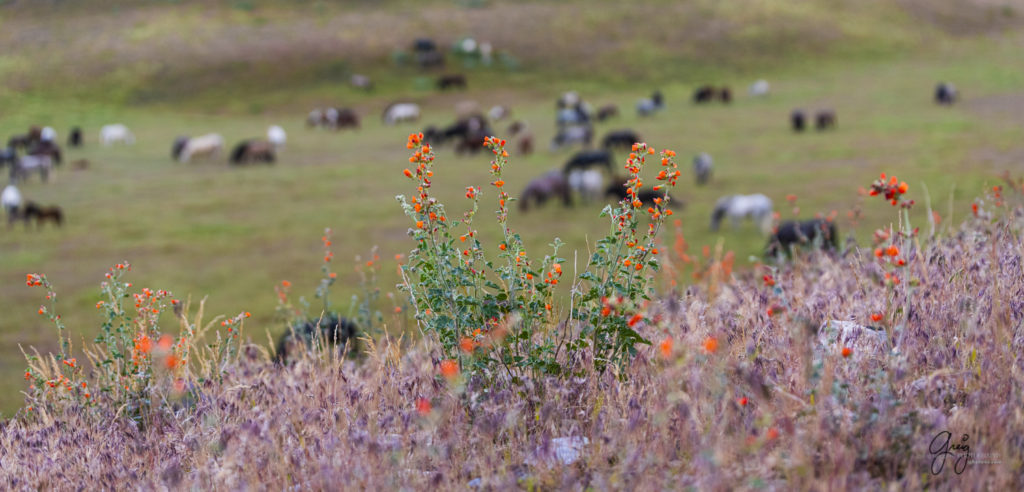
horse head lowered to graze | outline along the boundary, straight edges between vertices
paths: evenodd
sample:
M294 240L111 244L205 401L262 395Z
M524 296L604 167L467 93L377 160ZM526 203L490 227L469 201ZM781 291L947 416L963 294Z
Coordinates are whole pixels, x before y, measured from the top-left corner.
M182 151L189 140L189 136L179 136L175 138L172 144L171 155L172 159L176 161L179 160Z
M360 331L354 322L336 313L329 313L321 318L311 319L293 324L278 340L275 352L275 361L281 364L286 364L296 359L303 352L311 350L314 346L327 347L336 347L341 350L346 350L350 353L357 353L357 336Z
M519 200L519 209L524 212L528 210L532 201L537 206L544 203L550 198L560 198L565 206L569 207L572 203L571 198L571 192L566 174L561 170L552 170L536 178L529 182L520 195Z
M825 250L837 251L839 247L839 240L836 226L833 222L826 219L813 219L800 222L790 221L781 223L771 236L765 249L766 256L776 257L782 254L789 255L793 246L812 245Z
M619 116L619 110L617 105L613 104L607 104L598 108L595 117L597 121L602 122L608 119Z
M269 164L273 164L276 160L274 145L267 141L258 139L251 139L239 142L232 151L229 161L232 164L247 164L257 162L263 162Z
M753 194L751 195L730 195L722 197L717 201L712 213L711 222L711 230L716 231L720 228L721 221L728 216L734 227L737 227L740 220L746 218L753 220L765 234L769 233L773 216L773 204L770 198L762 194Z

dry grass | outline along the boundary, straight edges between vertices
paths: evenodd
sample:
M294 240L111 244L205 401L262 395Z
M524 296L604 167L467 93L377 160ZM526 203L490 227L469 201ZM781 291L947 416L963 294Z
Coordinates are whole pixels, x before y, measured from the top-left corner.
M779 300L754 272L723 285L714 296L694 286L651 307L663 323L641 328L655 342L671 335L676 345L668 358L655 348L641 352L622 374L584 372L568 380L528 380L522 386L476 377L442 380L429 345L408 346L402 352L382 339L363 364L311 358L285 369L273 366L256 350L227 370L222 384L207 383L193 405L157 413L146 427L72 406L44 416L24 413L0 426L0 483L13 489L55 488L281 488L330 489L466 488L471 482L488 488L631 489L642 490L763 488L785 490L901 489L1014 490L1024 486L1024 330L1022 209L997 224L978 219L910 254L906 281L892 292L878 285L880 271L869 251L854 251L842 258L808 256L774 275L789 310L771 318L765 310ZM884 349L861 343L848 359L817 342L816 328L829 318L868 324L873 312L886 312ZM956 475L951 457L940 474L930 474L932 437L947 429L957 438L966 433L971 451L998 463L972 463ZM572 464L559 462L554 437L586 438ZM708 335L720 341L716 352L707 354L701 346Z

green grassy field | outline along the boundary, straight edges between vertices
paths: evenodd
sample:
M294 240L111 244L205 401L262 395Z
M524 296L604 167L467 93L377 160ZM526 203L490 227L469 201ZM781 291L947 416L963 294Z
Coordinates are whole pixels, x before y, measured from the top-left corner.
M355 257L378 245L385 264L381 285L387 290L395 283L393 255L410 250L409 223L392 197L412 191L401 172L406 165L405 135L430 123L445 124L454 119L454 102L466 99L511 105L515 118L530 122L541 149L531 156L514 156L506 181L515 193L532 177L564 163L571 151L547 152L553 129L553 100L561 91L576 88L592 104L617 103L624 116L598 127L598 136L611 129L633 128L655 147L676 149L687 172L692 155L705 150L715 158L715 175L709 187L695 188L688 173L676 195L687 203L678 215L692 252L722 239L726 250L736 251L738 268L748 268L765 243L751 225L713 235L708 229L709 210L719 195L762 192L772 197L783 217L792 216L784 196L796 193L802 217L837 210L842 234L852 233L863 243L894 214L876 204L864 208L864 220L854 229L843 217L860 202L857 192L880 172L895 173L911 185L911 195L924 205L924 184L945 225L969 214L969 203L1005 171L1020 175L1024 144L1024 67L1019 64L1020 34L1004 33L985 38L945 39L932 50L887 49L904 42L900 35L875 44L886 56L871 56L871 48L819 57L797 52L775 67L735 60L723 70L697 62L701 76L732 85L738 97L730 107L690 105L693 78L643 74L635 83L621 73L583 78L576 69L562 79L550 66L509 74L488 71L470 75L471 91L451 96L414 90L409 71L388 79L386 65L373 65L381 88L370 96L318 79L257 90L246 84L237 96L222 86L188 95L166 93L146 104L125 104L133 98L113 89L109 99L97 95L108 79L66 95L44 85L27 90L6 88L0 95L4 105L0 136L21 132L30 124L53 125L64 139L69 126L82 125L88 142L82 150L66 150L67 160L89 159L89 170L59 169L45 185L34 177L20 188L27 199L65 208L66 227L31 231L0 228L0 409L10 413L20 401L22 359L17 346L53 349L52 329L35 312L45 293L24 287L25 273L45 273L59 289L61 314L74 332L90 337L100 321L94 308L106 268L125 259L134 265L130 279L136 286L168 289L180 298L208 296L207 313L253 312L247 328L257 342L285 328L274 321L275 284L289 279L295 292L311 299L319 274L322 230L334 229L335 268L341 277L334 298L343 305L356 290ZM169 158L171 141L178 134L222 133L230 145L242 138L262 136L270 123L284 126L290 138L276 165L232 169L223 158L180 165ZM599 217L600 203L566 209L552 205L511 219L533 253L541 254L556 235L568 244L563 256L586 258L586 247L606 232L608 223ZM490 207L486 156L458 157L445 147L439 151L434 188L454 213L464 204L464 187L482 185ZM365 118L362 130L336 133L303 128L307 109L331 100L353 105ZM790 109L834 107L840 120L837 132L794 135L786 127ZM425 106L425 118L418 125L386 127L379 122L379 109L396 96L418 101ZM137 145L102 148L96 141L100 125L122 121L136 133ZM666 93L667 109L648 120L634 117L632 104L658 86ZM963 101L951 109L932 104L931 91L937 80L952 80L966 92ZM746 85L759 76L772 81L772 96L754 100L745 95ZM477 224L487 246L497 246L497 230L482 213ZM6 71L7 80L37 81L40 75ZM846 31L874 33L868 22L851 22ZM16 52L0 62L0 66L24 66ZM916 209L915 220L925 225L923 206ZM242 8L230 15L256 15ZM652 52L652 60L674 59ZM640 57L641 47L627 54Z

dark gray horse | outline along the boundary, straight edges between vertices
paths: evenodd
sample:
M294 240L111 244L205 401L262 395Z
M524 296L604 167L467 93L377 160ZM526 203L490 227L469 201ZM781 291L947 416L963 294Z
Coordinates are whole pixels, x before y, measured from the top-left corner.
M783 222L771 236L766 247L766 254L771 257L777 257L780 253L788 255L794 246L813 245L824 250L839 250L837 227L833 222L822 219L812 219L803 222L791 221Z
M550 198L560 198L566 207L571 206L571 192L566 174L559 170L552 170L530 181L519 197L519 209L524 212L528 210L531 202L539 206L546 202Z

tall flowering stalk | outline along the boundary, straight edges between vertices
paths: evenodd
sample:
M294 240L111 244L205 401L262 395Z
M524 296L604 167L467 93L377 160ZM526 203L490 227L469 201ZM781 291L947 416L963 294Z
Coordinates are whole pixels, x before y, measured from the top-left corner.
M649 158L654 158L656 150L645 143L635 143L624 167L628 174L625 198L615 207L607 206L601 214L610 218L610 230L607 236L599 241L577 288L582 295L579 308L569 316L580 324L580 336L568 349L577 351L588 347L592 351L596 368L603 371L610 363L626 360L634 354L636 344L651 344L633 328L639 323L649 321L642 312L644 304L653 296L653 273L659 269L657 239L666 219L673 214L668 207L671 197L669 191L675 187L681 174L674 159L675 151L665 150L660 153L660 170L655 179L660 183L653 187L659 194L651 205L645 207L638 195L643 184L641 173ZM641 226L641 216L647 219L646 227Z

